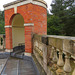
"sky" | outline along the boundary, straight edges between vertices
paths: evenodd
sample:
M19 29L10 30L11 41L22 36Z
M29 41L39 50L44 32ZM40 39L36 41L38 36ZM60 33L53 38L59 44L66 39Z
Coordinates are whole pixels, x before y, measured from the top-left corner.
M3 5L11 2L15 1L17 0L0 0L0 10L4 10ZM47 1L46 2L48 6L48 10L51 8L50 5L52 1L53 0L45 0L43 1Z

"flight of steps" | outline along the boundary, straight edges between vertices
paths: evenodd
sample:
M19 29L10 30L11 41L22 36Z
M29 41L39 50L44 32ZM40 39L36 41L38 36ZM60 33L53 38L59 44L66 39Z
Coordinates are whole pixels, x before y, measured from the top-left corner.
M13 57L22 58L23 58L25 50L25 46L23 45L21 45L16 47L12 50L14 51L9 54Z

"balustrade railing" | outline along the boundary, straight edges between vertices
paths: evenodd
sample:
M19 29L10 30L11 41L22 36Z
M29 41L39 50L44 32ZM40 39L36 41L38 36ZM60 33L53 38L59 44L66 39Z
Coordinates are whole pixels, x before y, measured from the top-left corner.
M5 35L4 34L0 34L0 50L6 49L5 48Z
M37 35L35 34L33 38L33 52L39 62L47 74L48 75L75 75L75 37L71 37L61 36L51 36L53 35L49 36L45 36ZM39 57L40 56L42 57Z

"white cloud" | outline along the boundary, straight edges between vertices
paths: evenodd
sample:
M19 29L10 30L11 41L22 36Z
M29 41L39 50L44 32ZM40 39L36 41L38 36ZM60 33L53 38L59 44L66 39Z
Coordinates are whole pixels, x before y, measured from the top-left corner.
M50 7L52 0L43 0L47 3L48 7L48 10L51 9L51 5Z
M4 10L3 5L11 2L15 1L17 0L0 0L0 10ZM47 1L46 2L48 6L48 10L49 10L51 2L53 1L51 0L45 0L43 1Z
M0 10L4 10L3 5L9 3L13 1L16 1L14 0L0 0Z

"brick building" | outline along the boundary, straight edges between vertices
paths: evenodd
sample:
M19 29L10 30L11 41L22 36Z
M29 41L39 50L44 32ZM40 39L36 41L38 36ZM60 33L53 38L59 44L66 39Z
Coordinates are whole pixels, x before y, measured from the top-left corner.
M41 0L18 0L13 2L12 2L4 5L5 15L5 26L6 42L6 51L8 52L12 52L14 47L15 47L22 43L23 44L25 45L25 53L32 53L32 43L31 38L32 40L32 35L33 33L42 34L40 35L45 34L43 35L47 34L47 5L45 1Z

